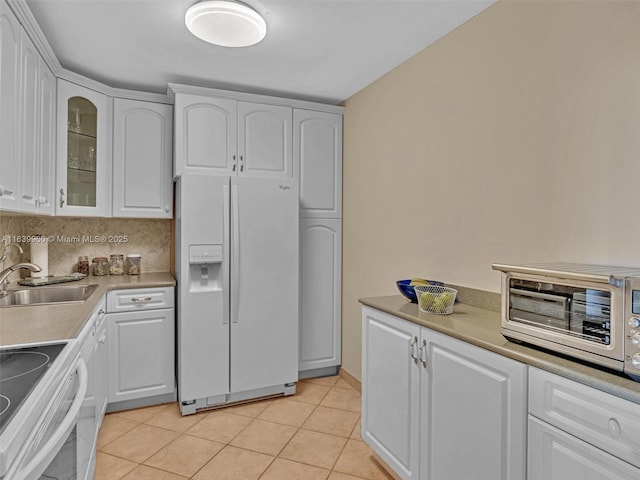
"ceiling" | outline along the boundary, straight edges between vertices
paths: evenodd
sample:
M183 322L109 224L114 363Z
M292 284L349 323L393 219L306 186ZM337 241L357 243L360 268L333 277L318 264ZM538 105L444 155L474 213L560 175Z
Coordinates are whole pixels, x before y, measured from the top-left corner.
M346 99L492 4L495 0L244 0L267 19L267 36L262 42L252 47L226 48L205 43L190 34L184 25L184 13L196 0L25 0L63 67L114 87L165 93L169 82L181 83L280 96L336 104Z

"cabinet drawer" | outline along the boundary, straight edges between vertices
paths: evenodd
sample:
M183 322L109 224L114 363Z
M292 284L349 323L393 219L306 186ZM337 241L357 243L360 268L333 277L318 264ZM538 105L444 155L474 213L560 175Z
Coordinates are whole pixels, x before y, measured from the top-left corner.
M640 476L640 470L629 464L535 418L530 415L528 427L528 480L569 480L574 479L613 480L637 480Z
M174 287L164 287L162 288L147 288L120 290L111 291L107 293L107 312L110 313L169 308L173 308L174 304Z
M529 413L603 450L640 468L640 405L562 377L534 368L530 368L529 383Z

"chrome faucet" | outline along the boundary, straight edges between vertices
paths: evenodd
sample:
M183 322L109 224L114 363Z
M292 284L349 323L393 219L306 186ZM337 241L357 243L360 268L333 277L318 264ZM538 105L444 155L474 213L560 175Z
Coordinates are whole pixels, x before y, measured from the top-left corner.
M16 243L8 243L4 248L2 256L0 258L0 265L2 265L3 267L4 262L7 258L8 257L7 252L8 251L10 247L14 247L18 249L20 255L22 255L24 252L23 248L18 244Z
M26 262L15 264L0 272L0 297L6 295L6 288L8 283L9 283L8 279L9 275L15 271L22 269L30 270L32 272L39 272L42 270L41 267L35 264Z

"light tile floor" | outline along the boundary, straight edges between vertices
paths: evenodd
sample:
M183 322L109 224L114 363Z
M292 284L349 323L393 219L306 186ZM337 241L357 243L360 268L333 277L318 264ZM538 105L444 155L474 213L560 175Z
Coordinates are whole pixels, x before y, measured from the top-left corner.
M371 457L372 451L360 438L360 393L338 376L299 381L295 396L257 402L182 417L176 403L114 413L106 415L99 435L95 480L177 480L187 478L198 480L386 480L392 477Z

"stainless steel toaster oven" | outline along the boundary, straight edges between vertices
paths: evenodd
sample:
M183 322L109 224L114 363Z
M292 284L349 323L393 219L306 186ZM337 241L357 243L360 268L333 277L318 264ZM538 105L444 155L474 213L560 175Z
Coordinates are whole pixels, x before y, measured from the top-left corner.
M502 311L501 332L507 338L525 342L624 372L635 380L640 382L640 269L623 267L565 263L519 265L494 264L492 269L502 271Z

